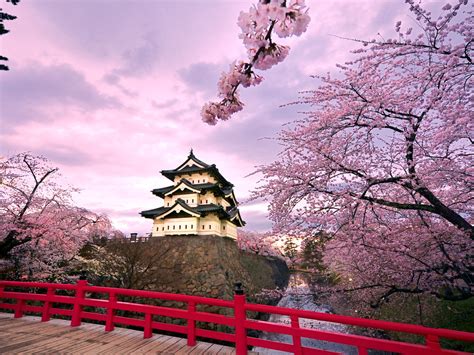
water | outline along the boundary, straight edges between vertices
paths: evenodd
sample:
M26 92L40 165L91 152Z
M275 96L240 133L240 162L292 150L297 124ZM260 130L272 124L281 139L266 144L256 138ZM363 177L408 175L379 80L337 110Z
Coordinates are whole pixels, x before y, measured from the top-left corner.
M284 296L279 302L277 306L326 313L331 313L331 307L328 305L320 305L315 303L308 284L304 276L300 274L292 274ZM302 346L332 351L343 354L357 354L357 350L351 346L306 338L302 338ZM300 319L300 327L305 328L317 329L340 333L349 333L347 326L335 323L306 319ZM288 343L292 344L292 338L288 335L263 332L260 339L270 340ZM271 322L290 325L290 321L289 317L280 315L271 315L268 322ZM284 352L256 347L253 351L263 354L290 354Z

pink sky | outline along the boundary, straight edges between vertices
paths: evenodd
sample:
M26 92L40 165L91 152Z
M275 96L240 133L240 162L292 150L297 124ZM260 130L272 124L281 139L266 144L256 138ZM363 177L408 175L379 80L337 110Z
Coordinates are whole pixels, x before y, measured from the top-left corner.
M92 210L107 213L116 227L126 232L149 233L152 222L139 216L140 211L160 206L162 201L149 192L154 188L169 185L169 181L160 175L159 170L175 168L183 162L192 147L198 158L208 163L215 163L223 175L234 184L238 201L244 201L258 181L258 176L246 177L257 165L270 163L280 151L277 143L267 137L274 137L284 124L298 118L303 106L279 107L297 99L299 91L310 89L318 83L309 76L336 70L335 65L350 58L349 50L356 47L354 43L334 36L370 39L380 34L386 38L393 37L396 20L409 21L407 7L401 0L331 0L307 1L312 20L306 33L301 37L284 41L291 46L289 58L271 70L261 73L265 79L262 85L242 91L245 108L230 121L209 127L200 120L200 109L205 102L216 99L216 84L219 76L234 59L245 59L245 50L238 37L237 17L241 10L248 10L252 1L154 0L67 0L23 1L16 6L2 2L2 9L18 18L5 24L12 31L1 38L1 54L9 58L10 72L0 72L1 98L0 155L7 156L26 151L45 156L58 166L68 183L83 190L75 199L77 204ZM272 227L266 216L266 207L264 203L241 204L242 216L251 230L264 230Z

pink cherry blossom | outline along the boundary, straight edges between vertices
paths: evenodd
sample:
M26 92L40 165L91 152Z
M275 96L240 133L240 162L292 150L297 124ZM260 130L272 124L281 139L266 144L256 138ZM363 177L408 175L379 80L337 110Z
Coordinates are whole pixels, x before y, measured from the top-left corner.
M0 236L0 263L4 269L8 269L8 265L14 266L14 277L41 278L49 278L59 275L66 262L74 258L81 247L93 237L108 236L113 230L107 217L73 205L71 195L76 189L58 183L58 169L50 166L45 158L22 153L0 162Z
M339 73L317 77L322 84L303 94L299 102L312 106L309 113L279 135L284 149L278 160L257 170L265 177L253 196L267 199L270 204L270 216L275 223L275 232L307 236L323 230L332 236L325 249L325 264L341 277L340 289L358 291L361 301L368 301L375 305L397 293L429 293L441 298L456 300L470 298L474 293L473 271L474 222L474 135L474 73L472 40L474 36L473 6L464 1L442 8L437 18L412 0L407 0L410 11L420 24L420 30L404 29L402 23L395 24L396 38L385 40L356 40L364 46L354 51L354 60L338 66Z
M273 32L280 37L299 36L306 31L310 18L303 0L293 0L288 3L276 0L260 1L257 5L250 8L248 12L241 12L237 23L242 32L239 36L247 50L250 62L241 61L233 64L229 72L222 74L218 84L218 96L222 98L220 102L211 102L204 105L201 111L202 120L211 125L216 125L219 119L226 120L230 118L232 114L238 112L243 108L243 104L238 97L238 86L247 87L261 83L262 77L254 73L253 69L266 70L283 61L289 53L289 47L274 43L272 39Z

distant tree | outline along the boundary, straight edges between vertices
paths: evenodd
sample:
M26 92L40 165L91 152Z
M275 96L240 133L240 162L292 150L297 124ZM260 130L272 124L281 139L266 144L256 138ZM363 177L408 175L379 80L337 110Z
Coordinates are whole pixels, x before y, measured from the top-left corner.
M106 284L110 286L132 289L156 289L156 285L163 284L164 280L157 277L156 269L163 269L163 259L168 253L169 249L164 249L159 244L154 241L140 242L131 242L124 238L114 238L101 245L91 244L81 252L82 260L82 265L80 268L87 270L89 280L93 283Z
M255 232L246 230L239 230L238 232L237 243L240 249L246 251L259 255L272 256L281 256L282 254L274 245L276 239L272 234L268 233Z
M3 35L9 32L5 27L3 23L4 20L12 20L16 19L16 16L9 15L8 13L3 12L1 8L0 9L0 35ZM3 64L0 64L0 70L9 70L8 66ZM20 0L7 0L7 2L9 2L13 4L13 5L17 5ZM9 59L8 58L1 55L0 56L0 61L6 61Z
M474 229L473 225L474 179L474 80L473 50L474 28L473 6L466 0L444 5L437 18L413 0L406 0L419 29L403 28L400 21L396 25L397 39L358 40L363 46L355 52L355 59L339 67L340 72L334 77L329 74L317 78L319 83L316 89L303 93L300 102L311 106L310 112L279 136L284 149L277 161L258 170L264 175L264 182L254 195L258 198L270 198L271 218L276 222L276 232L310 234L316 224L331 233L332 239L326 244L325 261L347 281L339 286L346 290L359 291L362 300L369 300L375 306L397 293L430 293L440 298L455 300L465 299L474 296Z
M107 217L73 205L71 195L76 189L63 186L58 182L58 168L51 167L45 158L22 153L0 162L0 259L5 267L9 265L17 277L39 278L51 276L58 273L68 260L74 257L85 242L92 239L106 236L113 230Z
M290 260L290 263L293 264L299 256L299 246L297 242L296 238L291 237L287 237L284 241L283 248L283 255Z
M322 231L318 231L315 235L307 237L302 241L301 246L301 250L299 259L302 267L318 272L320 272L326 269L323 259L324 258L325 248L330 239L330 235Z

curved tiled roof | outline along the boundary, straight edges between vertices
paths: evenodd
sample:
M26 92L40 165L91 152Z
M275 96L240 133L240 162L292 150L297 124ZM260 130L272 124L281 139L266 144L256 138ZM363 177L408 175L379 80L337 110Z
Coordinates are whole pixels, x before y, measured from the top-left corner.
M225 197L228 201L230 197L230 203L233 204L233 199L237 203L234 197L230 196L233 192L233 188L230 186L225 186L221 187L219 184L213 183L192 184L189 180L183 178L180 182L182 182L186 185L193 189L201 190L201 193L207 190L213 191L216 196L221 196ZM173 185L161 188L153 189L152 192L155 195L164 198L166 194L173 190L173 189L180 184L178 183L177 185Z
M225 219L229 220L234 219L238 213L238 220L242 226L246 223L241 219L237 206L226 210L222 206L215 204L209 204L199 205L195 207L188 206L182 199L177 199L174 205L170 207L161 207L153 209L140 212L143 217L153 219L157 217L165 214L175 208L177 204L181 205L183 209L198 214L202 217L209 213L217 213L219 217Z

